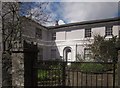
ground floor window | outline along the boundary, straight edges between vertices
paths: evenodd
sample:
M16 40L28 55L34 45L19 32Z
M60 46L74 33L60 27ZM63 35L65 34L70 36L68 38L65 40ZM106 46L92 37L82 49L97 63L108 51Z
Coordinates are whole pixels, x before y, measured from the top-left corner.
M39 48L38 57L38 61L43 60L43 48Z
M89 48L84 48L84 59L86 60L90 60L91 58L91 49Z
M51 59L55 59L56 57L56 49L51 49Z

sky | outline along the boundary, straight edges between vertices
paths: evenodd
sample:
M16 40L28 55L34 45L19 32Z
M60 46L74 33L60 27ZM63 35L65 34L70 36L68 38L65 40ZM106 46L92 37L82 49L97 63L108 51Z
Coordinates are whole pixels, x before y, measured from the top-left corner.
M58 24L59 22L59 25L71 23L86 21L93 20L103 19L112 18L120 16L120 10L119 12L120 8L119 10L120 6L120 2L72 2L72 0L69 1L71 2L63 2L61 1L63 0L58 0L56 1L60 1L62 2L50 2L47 7L47 11L50 12L50 20L55 21L53 22L49 23L44 26L54 26L55 24L56 19L58 22L59 20Z
M101 19L111 18L120 16L118 4L120 4L120 3L116 2L53 2L50 7L51 7L51 9L53 13L53 18L57 19L55 20L60 20L62 24L65 23L72 23L84 21L94 20Z

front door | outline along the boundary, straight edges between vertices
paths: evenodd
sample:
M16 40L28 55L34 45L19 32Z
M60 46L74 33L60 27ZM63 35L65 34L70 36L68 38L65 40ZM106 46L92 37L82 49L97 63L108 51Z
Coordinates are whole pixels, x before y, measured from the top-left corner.
M70 65L70 63L68 62L72 61L72 56L71 47L65 47L63 51L64 55L63 54L64 60L65 61L67 62L67 65Z
M69 62L72 60L71 55L71 50L69 48L66 52L67 56L66 54L67 63L68 61L67 65L71 65L70 64Z
M67 61L71 61L71 51L70 49L67 53Z

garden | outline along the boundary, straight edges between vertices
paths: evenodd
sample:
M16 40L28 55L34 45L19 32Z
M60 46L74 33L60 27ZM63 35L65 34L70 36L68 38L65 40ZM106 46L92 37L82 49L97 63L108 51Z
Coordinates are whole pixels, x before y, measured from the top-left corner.
M52 61L48 61L46 62L41 64L41 66L38 70L38 80L40 85L46 85L49 84L47 85L52 84L60 85L61 84L62 76L62 63L60 62Z

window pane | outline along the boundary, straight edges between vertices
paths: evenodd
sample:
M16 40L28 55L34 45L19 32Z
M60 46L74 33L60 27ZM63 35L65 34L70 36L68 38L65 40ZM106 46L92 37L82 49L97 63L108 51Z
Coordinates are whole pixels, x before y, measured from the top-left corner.
M56 58L56 49L51 49L51 59Z
M84 51L84 58L85 60L89 60L91 56L91 52L90 48L85 48Z
M120 37L120 29L119 32L118 36Z
M38 61L41 60L43 60L43 48L39 48L38 57Z
M91 28L87 29L85 29L85 37L91 37Z
M107 36L111 36L112 34L112 27L106 27L105 32L106 37Z
M42 30L38 28L36 28L36 38L42 39Z
M56 33L52 33L52 40L56 40Z

